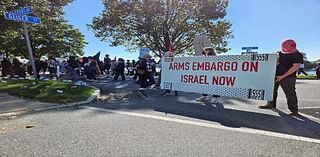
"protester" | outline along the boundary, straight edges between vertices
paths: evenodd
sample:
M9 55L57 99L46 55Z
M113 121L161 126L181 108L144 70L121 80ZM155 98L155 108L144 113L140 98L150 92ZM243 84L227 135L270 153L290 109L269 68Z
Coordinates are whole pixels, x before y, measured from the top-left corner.
M51 76L56 74L56 65L58 64L55 58L51 57L49 57L48 70Z
M135 68L136 67L136 61L134 59L132 59L132 67L133 67L132 73L130 74L130 76L134 76L136 74L136 69ZM132 74L132 75L131 75Z
M123 81L124 80L125 80L124 72L125 68L125 63L124 59L120 58L119 58L115 68L115 73L114 80L118 80L119 75L121 75Z
M278 93L278 89L280 85L281 86L286 96L288 108L292 112L287 115L292 116L298 116L298 98L297 98L295 85L296 83L296 73L300 66L303 62L303 58L301 53L297 50L295 41L291 39L287 39L282 42L281 47L281 51L278 52L279 56L276 72L275 85L273 95L273 100L268 102L267 104L263 106L259 106L259 108L264 109L269 109L276 108L276 102Z
M320 63L318 63L318 65L316 69L316 75L319 80L320 78Z
M135 70L136 71L134 77L133 75L133 80L137 80L139 75L138 75L137 71L139 70L137 70L140 65L140 64L143 59L142 57L139 57L137 62L134 64ZM139 79L137 82L139 83Z
M69 60L68 61L64 60L63 61L60 65L61 68L60 69L61 73L67 73L66 67L67 68L68 66L72 66L69 62L68 64ZM80 62L78 61L77 59L78 63ZM79 68L79 63L78 65Z
M70 56L68 60L66 61L64 60L61 65L61 72L63 72L62 68L63 69L65 69L66 77L66 78L73 79L79 79L80 73L80 61L74 56ZM63 68L64 67L66 68Z
M82 65L83 63L82 67L83 65L85 76L86 74L87 79L92 80L96 77L95 76L94 73L92 73L90 64L92 60L93 59L89 59L89 57L84 57L83 60Z
M15 78L15 76L20 77L21 77L25 78L26 76L26 74L23 68L23 65L18 59L14 58L13 61L13 74L12 74Z
M301 63L298 71L298 74L296 75L300 75L302 72L305 76L309 76L308 75L304 70L304 64L302 62L302 65Z
M42 69L42 73L45 74L47 70L48 66L48 60L47 59L41 62Z
M1 70L2 76L2 77L6 77L7 75L11 75L13 66L12 65L10 61L6 58L3 58L3 61L1 61L2 71Z
M203 95L195 100L198 101L211 101L213 103L219 103L220 96L218 95L208 96L208 94L201 94ZM216 56L216 54L213 48L211 47L205 47L203 50L203 56Z
M33 70L32 65L30 60L26 63L27 67L27 72L31 77L33 74Z
M133 76L134 74L134 67L133 63L130 62L130 60L127 60L126 63L126 67L127 71L126 76Z
M147 78L149 74L148 69L148 61L151 57L151 56L147 54L143 56L143 58L140 63L138 67L137 68L137 74L139 75L139 79L140 87L139 89L145 89L147 86Z
M40 72L42 68L42 64L40 60L41 59L35 58L34 60L36 71L36 75L39 80L40 76Z
M149 83L150 85L154 85L155 87L155 82L156 84L155 79L156 67L156 63L154 59L150 59L148 62L150 66L148 70L149 74L148 77Z
M97 61L92 58L94 57L89 57L89 64L90 70L90 74L93 80L94 80L98 79L96 77L99 73L100 72L99 67Z
M104 69L105 71L104 67L105 69L104 62L103 61L97 60L97 61L99 68L100 72L99 70L99 74L103 75L104 73Z
M114 60L111 60L111 73L113 77L116 73L116 69L117 61L115 56Z
M106 54L104 60L104 71L106 74L110 74L111 63L111 59L109 58L109 54Z
M40 72L42 68L42 64L40 60L36 58L34 59L34 63L36 70L36 75L39 80L40 77ZM32 75L33 77L33 70L31 60L29 60L27 64L27 71L30 76Z

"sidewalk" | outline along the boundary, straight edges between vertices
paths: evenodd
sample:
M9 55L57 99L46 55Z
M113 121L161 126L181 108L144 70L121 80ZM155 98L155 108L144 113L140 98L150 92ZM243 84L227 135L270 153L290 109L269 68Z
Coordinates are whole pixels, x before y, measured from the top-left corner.
M51 103L47 103L31 100L33 99L27 99L9 95L6 93L0 93L0 118L2 114L3 115L13 115L26 112L31 111L37 108L45 108L53 106L59 106L59 104Z
M7 117L13 116L22 115L21 114L33 111L40 111L57 108L78 105L88 104L93 102L97 100L97 99L100 95L100 91L101 90L97 89L96 90L88 99L83 101L65 104L50 103L46 102L42 102L30 99L22 98L23 97L12 96L6 93L0 93L0 119L5 118L9 118Z

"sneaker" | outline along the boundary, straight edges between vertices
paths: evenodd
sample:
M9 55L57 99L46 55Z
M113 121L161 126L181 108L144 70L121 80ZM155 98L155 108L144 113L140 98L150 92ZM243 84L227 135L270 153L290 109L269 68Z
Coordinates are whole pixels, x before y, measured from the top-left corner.
M153 83L150 87L150 89L152 89L157 85L154 84Z
M217 104L219 103L220 98L218 97L213 97L211 100L212 103Z
M287 115L289 116L300 116L298 112L292 112Z
M146 88L139 88L139 90L146 90Z
M165 92L161 95L164 96L170 96L172 94L168 92Z
M194 101L202 102L206 100L207 98L207 96L202 96L198 98Z
M259 106L260 109L271 109L276 108L276 107L270 104L265 105Z

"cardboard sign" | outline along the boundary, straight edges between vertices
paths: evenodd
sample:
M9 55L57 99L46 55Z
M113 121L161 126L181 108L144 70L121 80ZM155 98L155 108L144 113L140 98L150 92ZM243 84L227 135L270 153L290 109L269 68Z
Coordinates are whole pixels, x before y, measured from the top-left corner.
M203 57L167 57L162 59L161 87L162 89L182 91L224 96L248 99L267 100L272 100L276 68L277 54L260 54L256 55L231 55Z
M204 47L212 47L211 43L207 38L205 35L196 35L194 41L195 53L196 51L195 55L198 56L202 56L202 52Z
M150 55L150 49L148 48L140 48L139 51L139 57L141 58L145 57L143 56L147 54Z

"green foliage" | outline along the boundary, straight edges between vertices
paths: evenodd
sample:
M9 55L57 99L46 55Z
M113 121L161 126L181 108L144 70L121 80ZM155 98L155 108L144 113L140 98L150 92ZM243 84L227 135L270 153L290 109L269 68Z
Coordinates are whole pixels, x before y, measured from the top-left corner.
M298 79L317 79L315 75L306 75L308 76L302 75L297 76Z
M223 19L226 14L226 8L229 3L225 0L202 0L200 1L186 0L109 0L104 0L105 9L103 11L99 16L93 18L93 21L90 27L101 41L111 42L111 46L125 45L130 50L140 47L148 47L153 51L155 55L160 56L160 52L166 52L171 45L175 52L175 53L180 54L188 52L194 52L193 46L193 40L196 34L204 34L209 38L218 52L219 53L227 52L227 39L232 37L230 29L231 27L231 23Z
M31 0L27 1L21 0L5 0L0 2L0 14L2 15L5 11L9 11L17 9L24 6L32 6L33 10L32 16L36 16L41 18L42 23L38 25L34 25L28 24L28 29L30 37L32 49L35 57L39 58L42 56L53 56L58 57L66 55L83 55L83 49L85 45L84 37L79 30L68 24L64 17L63 7L74 0ZM5 53L17 56L24 56L26 59L28 55L23 32L23 27L22 23L18 22L11 21L5 20L3 16L0 16L0 53Z
M70 84L65 83L56 81L39 81L39 83L35 85L33 85L31 80L17 80L15 81L10 81L7 83L0 83L0 92L7 92L12 95L22 96L23 97L30 98L46 102L64 103L68 103L81 101L85 100L89 97L90 97L94 90L93 88L85 86L73 86ZM57 93L57 90L61 90L64 92L62 93Z

